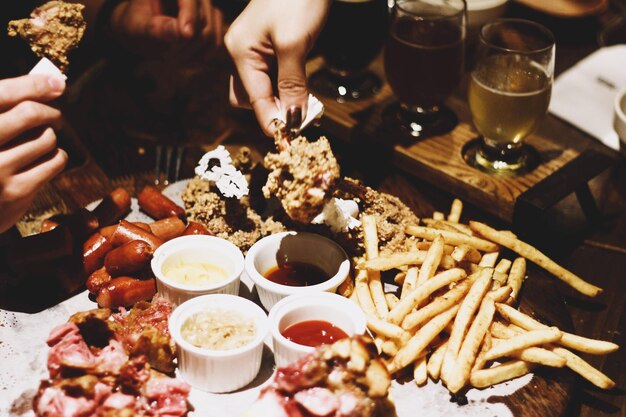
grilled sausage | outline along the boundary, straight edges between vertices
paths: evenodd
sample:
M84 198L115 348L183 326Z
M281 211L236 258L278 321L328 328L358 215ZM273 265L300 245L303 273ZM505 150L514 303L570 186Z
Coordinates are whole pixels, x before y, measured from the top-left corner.
M186 228L185 224L179 217L172 216L156 221L152 223L148 224L151 232L156 236L160 238L165 241L169 240L182 235Z
M130 211L131 205L131 196L124 188L116 188L104 198L92 212L97 218L101 227L103 226L110 225L121 219L124 215Z
M89 277L86 282L86 287L91 294L97 295L100 289L112 279L111 275L107 271L105 267L101 267L93 272Z
M183 208L179 206L163 194L157 189L157 188L148 185L144 187L137 197L140 208L152 217L158 220L173 216L185 219L185 212Z
M88 276L103 265L105 257L113 248L111 238L108 238L99 232L95 232L83 245L83 270L84 276Z
M108 273L113 277L131 274L141 270L148 265L154 252L150 244L142 240L135 240L126 243L110 251L106 256L104 260L104 265Z
M142 280L126 276L122 276L113 279L103 286L99 291L96 301L100 307L109 308L113 308L123 306L130 306L140 301L146 300L150 300L156 292L156 286L154 278Z
M134 240L141 240L148 243L152 248L154 252L163 242L163 240L157 237L150 232L143 229L125 220L121 220L111 237L111 241L114 247L117 247Z
M212 233L202 224L197 222L189 221L187 226L182 235L184 236L189 235L212 235Z

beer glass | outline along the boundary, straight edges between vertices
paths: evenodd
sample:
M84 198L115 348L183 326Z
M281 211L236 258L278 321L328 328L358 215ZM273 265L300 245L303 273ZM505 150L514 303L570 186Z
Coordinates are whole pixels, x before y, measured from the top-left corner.
M361 99L373 96L380 88L383 82L375 74L368 70L369 63L381 52L387 32L388 16L387 0L334 0L331 5L327 20L318 40L319 50L325 62L325 67L311 76L310 84L313 90L340 101Z
M553 35L548 29L534 22L518 19L501 19L483 26L480 31L475 68L472 70L468 90L468 101L475 126L482 136L480 146L475 153L475 166L492 173L515 174L524 170L527 166L529 154L523 140L536 129L547 112L550 99L554 68L555 46Z
M443 119L451 114L442 111L442 104L457 86L462 77L464 69L464 47L466 20L466 6L464 0L397 0L391 12L390 31L385 49L384 66L387 80L399 102L399 106L393 110L395 121L413 137L422 137L442 132L440 128L451 123Z

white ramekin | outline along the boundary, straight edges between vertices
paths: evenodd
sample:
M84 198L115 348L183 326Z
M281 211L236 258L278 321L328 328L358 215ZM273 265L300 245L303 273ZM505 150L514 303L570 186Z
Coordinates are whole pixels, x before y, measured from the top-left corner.
M626 89L623 89L617 93L614 103L614 119L613 124L614 128L618 135L620 143L620 150L622 154L626 155Z
M176 345L178 362L178 369L180 377L188 383L199 390L216 393L230 392L246 386L255 378L259 371L261 364L264 342L268 332L268 324L267 315L260 306L245 298L228 294L210 294L193 298L183 303L174 310L169 320L169 330ZM208 309L219 309L236 311L243 316L254 321L256 332L254 340L248 344L236 349L225 351L217 351L200 348L193 345L182 338L180 330L186 319L192 315Z
M161 245L155 252L151 264L152 270L156 278L157 292L171 302L174 306L179 305L185 301L198 296L208 294L238 294L241 274L244 266L244 257L239 248L227 240L212 236L202 235L191 235L178 237L170 240ZM218 265L226 269L229 277L218 283L201 286L187 286L169 279L162 273L164 265L168 262L173 262L180 257L184 257L189 260L206 262Z
M298 344L285 338L281 333L290 325L304 321L315 320L327 321L343 330L348 336L363 335L366 330L366 318L362 310L352 301L340 295L326 292L322 292L315 294L298 294L285 297L273 306L269 313L269 325L272 338L274 356L277 367L282 367L315 350L315 348Z
M245 270L257 289L262 305L269 311L276 302L285 297L292 294L315 293L325 291L334 292L337 288L348 276L350 269L350 262L346 253L337 243L323 236L317 234L300 232L283 232L262 238L251 247L245 258ZM316 285L298 287L278 284L265 278L264 274L279 263L284 261L295 262L302 262L314 265L320 268L330 276L328 280Z

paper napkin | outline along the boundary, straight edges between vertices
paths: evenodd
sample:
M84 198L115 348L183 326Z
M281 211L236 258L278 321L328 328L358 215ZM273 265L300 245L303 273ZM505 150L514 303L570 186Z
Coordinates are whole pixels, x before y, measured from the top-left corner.
M312 121L321 117L324 111L324 106L321 101L311 94L309 94L307 105L307 112L303 121L300 127L300 131L301 130L308 126ZM277 108L275 118L285 122L285 115L280 109L280 104L277 98L276 101Z
M619 150L619 138L613 128L613 105L617 91L626 87L626 44L601 48L582 60L574 66L560 75L554 82L549 110L550 112L595 137L612 149Z
M54 75L64 79L68 79L67 78L60 69L56 66L48 59L44 57L32 68L29 74L35 74Z

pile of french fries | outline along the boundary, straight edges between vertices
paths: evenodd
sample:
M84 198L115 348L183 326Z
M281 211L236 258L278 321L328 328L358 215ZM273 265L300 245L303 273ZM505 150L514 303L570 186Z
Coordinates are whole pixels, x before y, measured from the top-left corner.
M526 374L536 366L567 367L600 388L609 389L615 385L612 380L578 356L574 351L600 355L616 351L620 346L610 342L592 339L565 332L556 327L543 324L515 308L526 273L527 260L539 265L583 294L597 296L602 290L563 268L532 246L521 241L511 231L499 231L479 222L460 223L463 203L455 198L448 216L436 212L432 218L420 220L425 226L416 225L406 227L405 233L416 238L415 250L380 257L375 216L362 216L365 256L357 266L353 288L344 293L360 306L367 316L366 322L391 374L411 369L417 385L425 384L429 375L434 380L442 380L453 394L469 386L483 388ZM394 280L401 289L399 293L385 293L380 272L398 270ZM507 248L520 256L512 260L500 257L500 248Z

